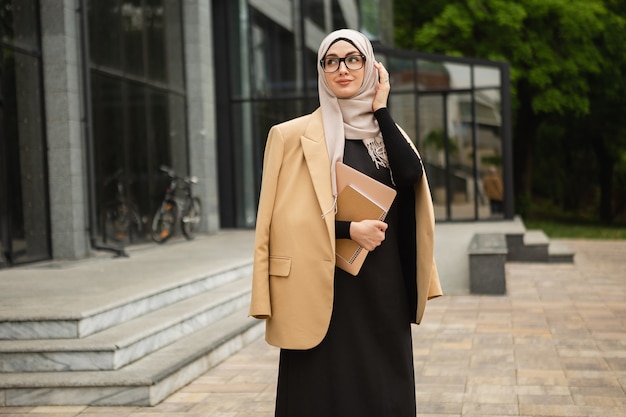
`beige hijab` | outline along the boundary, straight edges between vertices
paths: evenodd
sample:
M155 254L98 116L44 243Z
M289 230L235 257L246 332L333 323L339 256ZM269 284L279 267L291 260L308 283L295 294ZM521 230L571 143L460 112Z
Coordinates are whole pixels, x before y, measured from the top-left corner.
M346 99L339 99L333 94L326 81L321 65L318 65L318 89L326 142L331 163L331 172L333 196L337 195L335 168L336 161L343 161L345 139L354 140L362 140L377 168L381 166L388 167L388 162L385 148L378 124L373 114L372 105L378 81L378 73L374 66L375 58L372 45L366 36L357 31L348 29L342 29L330 33L321 43L318 53L318 61L322 60L331 46L338 40L349 40L366 58L364 68L365 72L362 86L354 96Z

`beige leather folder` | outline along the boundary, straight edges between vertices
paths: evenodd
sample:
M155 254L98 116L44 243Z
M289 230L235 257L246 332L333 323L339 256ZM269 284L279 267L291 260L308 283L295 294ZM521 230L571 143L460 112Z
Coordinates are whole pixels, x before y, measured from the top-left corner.
M367 219L376 220L384 220L397 192L392 188L385 185L341 162L336 162L337 187L338 191L336 220L345 221L359 221ZM361 247L351 239L336 239L336 265L352 275L357 275L369 251Z

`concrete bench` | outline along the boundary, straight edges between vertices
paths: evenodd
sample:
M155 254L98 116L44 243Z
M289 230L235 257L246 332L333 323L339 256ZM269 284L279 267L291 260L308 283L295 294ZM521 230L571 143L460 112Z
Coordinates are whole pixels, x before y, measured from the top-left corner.
M508 251L507 246L507 240L504 233L481 233L473 235L468 249L470 268L470 292L473 294L494 294L501 295L506 293L505 266Z

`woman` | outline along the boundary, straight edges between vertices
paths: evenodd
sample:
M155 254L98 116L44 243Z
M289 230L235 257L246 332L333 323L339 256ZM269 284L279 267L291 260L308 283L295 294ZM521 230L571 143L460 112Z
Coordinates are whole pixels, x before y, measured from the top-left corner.
M375 61L371 43L359 32L344 29L332 33L323 40L318 52L318 79L320 106L314 113L274 126L270 131L265 150L263 175L256 227L252 296L250 316L266 320L266 341L281 348L275 416L284 417L416 416L410 322L420 323L427 299L442 295L433 255L433 237L434 221L431 198L419 155L412 144L392 120L386 107L389 91L389 76L383 65ZM384 222L374 220L335 222L336 185L335 166L338 160L397 190L397 196ZM335 239L349 238L370 251L358 275L353 277L335 266Z

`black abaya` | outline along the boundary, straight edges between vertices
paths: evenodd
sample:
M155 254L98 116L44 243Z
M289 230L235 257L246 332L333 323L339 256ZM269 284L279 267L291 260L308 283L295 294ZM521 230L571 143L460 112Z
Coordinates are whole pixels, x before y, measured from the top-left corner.
M399 219L397 205L395 201L385 221L388 225L384 242L368 255L359 275L355 277L338 268L335 271L333 312L327 335L319 345L309 350L281 350L275 416L281 417L415 417L416 410L411 331L411 315L398 247ZM390 171L382 167L377 169L361 140L347 140L343 162L392 187Z

